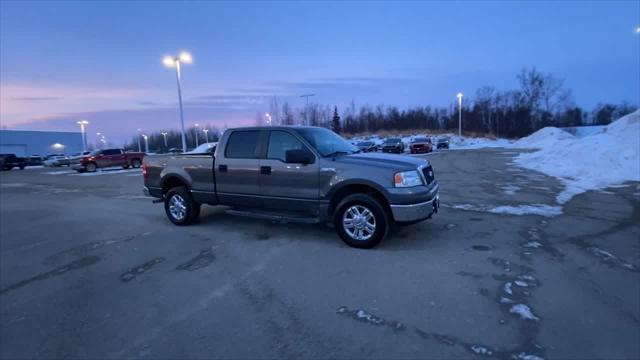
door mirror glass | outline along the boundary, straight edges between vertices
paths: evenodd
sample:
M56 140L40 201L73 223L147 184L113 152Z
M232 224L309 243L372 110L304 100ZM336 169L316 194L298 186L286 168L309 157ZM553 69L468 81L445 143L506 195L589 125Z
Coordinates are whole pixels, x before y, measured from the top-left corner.
M285 155L286 163L301 164L309 164L313 163L315 159L313 154L307 149L293 149L291 150L287 150Z

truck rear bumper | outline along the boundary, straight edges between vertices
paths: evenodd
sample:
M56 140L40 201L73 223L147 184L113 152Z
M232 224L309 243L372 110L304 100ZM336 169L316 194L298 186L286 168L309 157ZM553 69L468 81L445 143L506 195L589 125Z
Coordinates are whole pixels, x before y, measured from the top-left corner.
M397 222L413 222L428 219L439 210L439 196L437 195L432 199L422 203L403 205L390 205L394 220Z
M158 188L144 186L143 189L143 194L146 196L157 198L163 198L162 189Z

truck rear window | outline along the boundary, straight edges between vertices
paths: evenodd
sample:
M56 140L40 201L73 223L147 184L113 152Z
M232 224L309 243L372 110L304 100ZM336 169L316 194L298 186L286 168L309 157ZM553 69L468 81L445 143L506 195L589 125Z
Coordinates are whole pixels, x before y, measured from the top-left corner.
M234 131L229 137L225 152L225 157L230 158L257 158L256 151L258 145L259 135L259 131Z

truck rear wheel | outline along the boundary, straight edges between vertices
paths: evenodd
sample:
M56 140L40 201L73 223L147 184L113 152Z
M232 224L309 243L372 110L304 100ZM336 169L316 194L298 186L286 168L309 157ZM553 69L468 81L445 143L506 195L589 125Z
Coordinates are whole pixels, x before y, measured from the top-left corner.
M191 224L199 217L200 211L200 204L194 201L191 195L186 187L182 186L178 187L174 187L166 193L164 202L166 215L173 224L181 226Z
M136 159L133 159L131 162L131 166L134 168L138 168L142 165L141 164L140 160Z
M368 249L376 246L385 238L389 230L389 218L384 208L376 198L366 194L353 194L343 199L337 207L334 217L334 225L339 235L345 243L352 247Z

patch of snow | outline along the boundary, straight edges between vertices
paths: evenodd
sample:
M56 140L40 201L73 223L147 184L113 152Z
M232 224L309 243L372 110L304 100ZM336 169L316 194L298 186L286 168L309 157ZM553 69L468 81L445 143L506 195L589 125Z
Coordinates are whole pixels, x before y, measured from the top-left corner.
M453 205L444 205L455 209L467 211L490 212L490 213L515 215L519 216L524 215L537 215L549 217L557 216L562 214L562 208L559 206L554 206L542 204L521 205L513 206L507 206L509 205L493 207L488 205L458 204Z
M543 246L542 244L536 241L530 241L523 245L523 247L528 248L535 248L535 249L539 248Z
M506 185L502 187L502 189L506 195L515 195L515 193L521 189L519 186L513 185Z
M472 345L470 348L473 352L480 355L491 356L493 355L493 351L483 346L479 345Z
M500 302L501 303L506 304L510 304L515 302L511 299L506 297L501 297Z
M532 313L531 309L527 305L523 304L516 304L511 307L510 312L518 315L523 319L528 320L532 320L536 321L540 319Z
M545 359L541 357L536 355L531 354L527 354L523 352L521 352L515 356L515 359L520 360L543 360Z
M97 176L114 174L129 173L137 171L141 171L138 169L124 169L120 170L99 170L95 172L91 173L87 172L83 173L70 174L70 176Z
M513 294L512 289L512 284L511 282L507 282L504 286L503 288L505 293L511 295Z
M556 216L562 214L562 208L559 206L553 206L541 204L534 204L532 205L504 206L499 206L488 210L489 212L494 213L501 214L524 215L538 215L542 216L551 217Z
M364 320L371 323L378 324L382 324L383 320L374 316L374 315L368 313L363 310L358 310L356 313L357 318L360 319Z
M515 280L514 282L517 286L522 287L527 287L530 285L524 281L519 280Z
M46 172L43 174L52 175L57 175L72 174L76 172L73 170L62 170L60 171L56 171Z
M625 116L605 127L600 132L584 137L576 137L563 130L556 128L544 128L531 135L516 142L512 146L518 148L537 148L541 150L530 153L523 153L516 157L514 161L519 166L540 172L558 178L565 186L565 190L560 193L556 199L560 205L566 203L574 196L590 190L596 190L622 184L629 181L640 181L640 110Z

